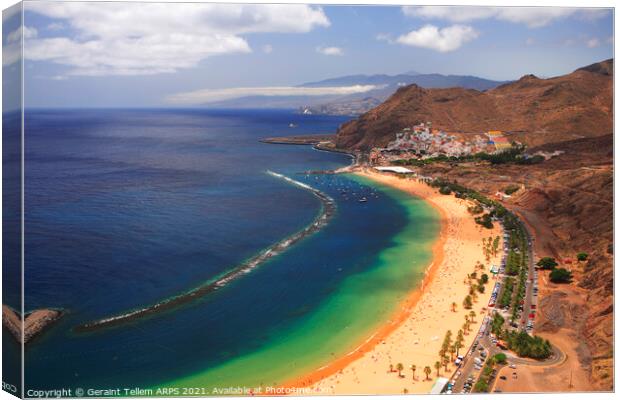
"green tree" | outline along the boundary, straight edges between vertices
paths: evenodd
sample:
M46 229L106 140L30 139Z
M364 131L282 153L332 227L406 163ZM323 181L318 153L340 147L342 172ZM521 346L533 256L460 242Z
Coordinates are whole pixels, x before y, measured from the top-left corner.
M458 341L451 345L450 345L449 349L450 355L450 361L454 361L455 352L456 354L457 352L457 345Z
M554 268L551 272L549 276L550 280L555 283L567 283L571 281L572 277L572 273L566 269L564 268Z
M543 257L535 264L538 266L542 268L543 269L552 269L558 266L558 264L554 258L552 257Z
M472 298L473 297L469 295L467 296L466 296L463 302L463 307L466 309L471 309L473 305Z
M446 356L443 357L442 362L442 363L444 367L444 372L448 372L448 366L451 360L450 357L446 355Z
M475 323L475 319L476 315L475 310L474 312L473 310L469 312L470 321L473 323Z
M497 255L499 249L499 245L500 237L498 236L496 236L493 242L493 254L496 255Z
M488 392L489 389L488 384L488 383L483 380L478 380L474 386L473 391L479 393Z
M444 195L448 195L452 193L451 189L447 186L443 186L439 189L439 193L443 194Z
M434 365L435 369L436 369L436 373L439 378L440 375L440 370L442 366L442 363L440 361L436 361Z
M503 317L503 316L496 312L493 314L493 318L491 324L491 332L497 336L497 337L501 337L502 329L503 325L505 321Z
M398 363L396 366L396 368L398 372L398 376L400 377L404 376L402 374L402 372L404 369L404 367L402 363Z
M580 261L586 261L589 255L588 254L584 252L581 252L577 254L577 260Z
M507 358L506 354L503 353L499 353L494 356L494 358L496 363L501 364L505 364L507 360Z
M429 376L432 371L430 367L431 366L425 366L423 372L424 372L426 376L426 380L430 380Z

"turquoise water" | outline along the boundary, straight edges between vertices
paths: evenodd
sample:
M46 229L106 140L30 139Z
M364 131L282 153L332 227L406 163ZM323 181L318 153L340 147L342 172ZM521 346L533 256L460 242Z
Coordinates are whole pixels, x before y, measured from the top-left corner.
M39 110L26 112L26 183L25 246L26 310L54 306L68 311L64 317L26 347L26 389L137 387L239 385L281 382L312 370L354 348L387 320L409 291L415 288L431 258L431 245L438 234L438 217L424 201L351 175L307 175L304 171L339 168L351 162L347 155L315 151L311 147L261 144L258 139L282 134L333 133L345 118L297 115L288 110ZM267 174L268 169L316 188L336 201L336 212L328 225L229 285L186 306L116 327L87 333L76 332L74 328L84 323L141 308L186 291L207 282L310 224L321 210L321 203L313 193ZM6 355L19 355L17 344L5 335ZM5 293L5 299L19 298L18 294ZM7 251L7 260L19 256Z
M404 208L407 225L393 237L389 246L374 257L371 268L347 277L330 297L324 300L312 315L283 331L261 349L233 360L217 367L164 385L182 388L205 388L213 394L213 389L239 386L254 387L276 385L311 372L353 350L366 339L396 311L397 306L405 300L409 292L419 284L432 257L432 246L439 231L436 211L424 201L399 191L357 176L348 176L353 180L363 185L371 187L388 196Z

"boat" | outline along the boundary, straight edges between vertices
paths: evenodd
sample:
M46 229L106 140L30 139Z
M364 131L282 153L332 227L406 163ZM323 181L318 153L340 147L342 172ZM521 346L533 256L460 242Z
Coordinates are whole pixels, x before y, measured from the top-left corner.
M357 201L362 203L367 202L367 198L366 197L363 197Z

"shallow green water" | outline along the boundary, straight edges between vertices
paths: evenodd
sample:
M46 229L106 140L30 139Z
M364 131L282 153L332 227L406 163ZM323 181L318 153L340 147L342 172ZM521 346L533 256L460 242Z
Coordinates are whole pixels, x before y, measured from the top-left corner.
M432 258L432 247L440 230L439 216L434 208L426 202L401 191L379 184L358 176L349 176L352 180L371 186L395 200L404 208L408 223L392 239L392 245L376 255L373 267L347 277L335 291L312 312L295 324L273 336L269 343L250 353L241 355L219 365L187 377L158 385L164 387L186 388L177 394L184 395L226 394L214 392L213 388L274 386L311 372L353 350L389 319L410 291L419 285Z

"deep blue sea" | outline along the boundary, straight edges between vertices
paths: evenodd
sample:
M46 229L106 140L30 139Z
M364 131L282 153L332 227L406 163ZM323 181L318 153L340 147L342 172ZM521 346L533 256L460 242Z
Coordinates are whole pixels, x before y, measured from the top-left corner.
M288 110L28 110L25 117L25 290L25 309L63 308L67 315L25 347L26 386L30 388L148 386L188 376L259 349L314 312L348 277L374 267L377 255L407 223L406 210L396 199L345 175L305 175L303 171L338 168L352 162L347 155L318 151L306 146L260 144L262 137L315 133L333 133L346 118L297 115ZM185 307L130 324L89 333L74 333L73 328L79 324L144 306L192 288L239 263L312 222L322 206L315 195L266 174L269 169L323 190L337 201L337 214L327 227L227 287ZM357 199L367 196L371 201L361 204ZM16 302L19 296L7 296L8 302ZM17 344L4 340L17 353ZM349 196L342 196L341 188L347 188Z

